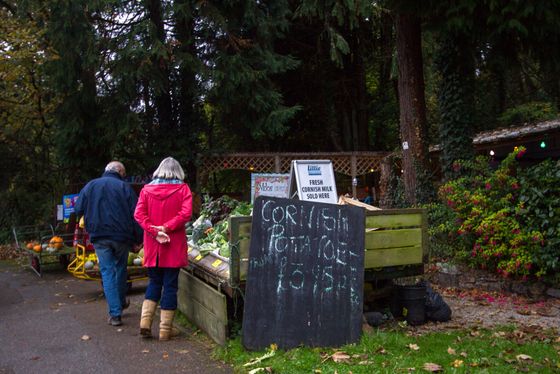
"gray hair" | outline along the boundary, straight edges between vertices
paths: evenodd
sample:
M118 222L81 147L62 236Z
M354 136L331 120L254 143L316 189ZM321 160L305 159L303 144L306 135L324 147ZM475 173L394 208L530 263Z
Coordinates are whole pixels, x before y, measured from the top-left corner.
M152 177L155 179L157 178L166 179L175 179L184 180L185 176L184 172L181 166L178 161L171 157L168 157L161 161L158 167L154 172Z
M122 176L123 178L126 174L126 170L124 166L121 162L117 161L110 161L105 168L105 172L116 172Z

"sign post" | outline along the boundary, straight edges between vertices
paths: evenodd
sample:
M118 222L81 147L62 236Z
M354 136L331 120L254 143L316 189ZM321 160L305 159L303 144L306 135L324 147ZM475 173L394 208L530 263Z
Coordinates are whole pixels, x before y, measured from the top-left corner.
M338 198L333 168L331 160L293 160L291 165L290 178L290 197L293 198L297 197L299 200L337 204Z
M302 344L315 347L336 347L358 341L361 335L363 306L363 298L365 210L356 206L319 203L261 196L256 199L254 204L242 330L243 345L248 349L263 349L274 343L283 349L296 347Z

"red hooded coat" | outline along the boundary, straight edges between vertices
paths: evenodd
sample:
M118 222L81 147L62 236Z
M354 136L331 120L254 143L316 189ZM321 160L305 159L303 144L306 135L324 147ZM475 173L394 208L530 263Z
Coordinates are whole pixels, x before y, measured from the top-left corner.
M192 212L192 194L187 184L149 184L143 187L135 210L134 217L139 224L144 230L144 267L167 267L174 268L187 266L188 261L187 252L188 248L185 230L185 224L190 220ZM164 226L171 241L162 245L156 241L157 231L152 226Z

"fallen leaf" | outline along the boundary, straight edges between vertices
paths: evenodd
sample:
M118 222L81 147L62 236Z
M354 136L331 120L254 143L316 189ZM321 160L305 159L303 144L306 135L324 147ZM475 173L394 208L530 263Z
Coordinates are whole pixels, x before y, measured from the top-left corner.
M452 355L456 355L456 351L450 347L448 347L447 352L448 354Z
M421 348L416 344L409 344L407 347L412 350L417 351Z
M90 336L87 335L83 335L81 338L82 341L86 341L91 339Z
M374 363L373 361L365 360L366 361L362 361L358 362L358 365L373 365Z
M519 314L524 315L530 315L531 313L531 311L527 308L519 308L515 311Z
M349 362L350 357L351 356L346 353L341 351L337 351L331 355L332 360L335 362Z
M39 360L40 358L40 356L35 356L31 357L31 360Z
M256 374L256 373L264 371L266 369L263 367L258 367L260 368L256 368L249 371L248 374Z
M467 357L467 353L465 352L461 352L460 355L461 356L465 358Z
M385 349L383 348L385 347L381 347L377 349L376 352L377 353L383 355L387 353Z
M162 357L164 359L168 359L169 357L169 356L168 352L163 352Z
M143 349L145 350L140 351L145 354L145 353L149 353L150 351L147 349Z
M426 363L423 365L423 369L429 372L438 372L443 371L443 367L440 365L433 363Z
M174 351L180 354L184 354L189 353L189 350L176 350Z
M519 361L528 361L534 359L530 356L525 354L520 354L516 356L516 359Z
M451 365L456 368L458 368L462 366L464 362L463 360L457 360L459 359L455 360L454 360Z
M121 332L124 330L122 328L118 328L117 331L117 332Z

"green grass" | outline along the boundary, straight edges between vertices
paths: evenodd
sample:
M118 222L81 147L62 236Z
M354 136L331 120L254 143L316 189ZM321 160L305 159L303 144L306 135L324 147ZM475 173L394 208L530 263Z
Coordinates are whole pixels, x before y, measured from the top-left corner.
M215 357L232 365L236 373L246 373L253 369L270 367L273 373L394 373L414 371L425 372L424 363L434 363L440 365L445 373L512 373L519 372L542 373L560 373L560 341L553 331L524 331L516 330L512 327L502 327L491 330L469 330L438 332L415 336L411 332L401 328L390 330L376 330L370 333L365 333L359 343L345 346L338 349L322 348L306 348L302 347L288 350L277 350L274 356L254 365L244 367L246 363L265 354L270 350L251 352L244 350L239 337L229 341L227 346L216 348ZM334 362L332 356L337 350L349 355L347 362Z

